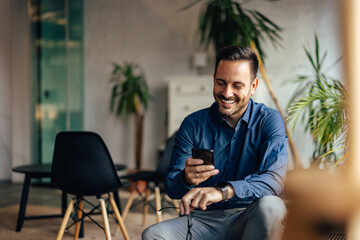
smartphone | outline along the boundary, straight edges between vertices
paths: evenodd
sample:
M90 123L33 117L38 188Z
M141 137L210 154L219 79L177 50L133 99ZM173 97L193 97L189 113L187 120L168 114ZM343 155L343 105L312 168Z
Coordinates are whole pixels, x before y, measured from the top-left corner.
M195 158L204 160L202 165L214 165L213 152L213 150L209 149L193 148L192 151L192 157Z

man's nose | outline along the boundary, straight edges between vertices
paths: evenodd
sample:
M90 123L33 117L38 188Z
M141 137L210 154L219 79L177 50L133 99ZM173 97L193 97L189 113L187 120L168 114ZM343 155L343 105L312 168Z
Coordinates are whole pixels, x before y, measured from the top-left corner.
M226 86L226 87L223 92L223 96L227 98L228 98L233 96L233 92L232 91L231 86Z

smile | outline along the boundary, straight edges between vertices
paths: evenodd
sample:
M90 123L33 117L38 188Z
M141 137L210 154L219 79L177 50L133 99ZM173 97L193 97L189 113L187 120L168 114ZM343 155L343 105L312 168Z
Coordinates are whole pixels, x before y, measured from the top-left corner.
M219 94L216 96L221 102L222 103L226 105L230 105L234 104L240 100L238 97L234 96L227 98L222 95L223 94Z
M226 104L230 104L235 103L235 100L230 100L232 101L221 99L222 102Z

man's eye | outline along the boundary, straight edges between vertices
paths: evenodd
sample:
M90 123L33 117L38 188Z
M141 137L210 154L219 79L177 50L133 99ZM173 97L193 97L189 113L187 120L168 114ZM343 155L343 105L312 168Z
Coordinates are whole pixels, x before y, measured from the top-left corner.
M226 84L223 82L219 81L216 83L220 86L224 86Z

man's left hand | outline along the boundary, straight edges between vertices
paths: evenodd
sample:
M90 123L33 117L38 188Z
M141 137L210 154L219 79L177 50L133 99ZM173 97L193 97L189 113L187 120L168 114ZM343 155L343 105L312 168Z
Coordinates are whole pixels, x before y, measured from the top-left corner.
M214 187L203 187L201 188L194 188L190 190L187 194L182 197L180 205L180 211L181 215L186 214L186 215L190 213L190 211L191 211L197 208L204 210L206 210L207 206L222 201L222 192ZM235 194L231 185L229 185L229 198L230 198Z

